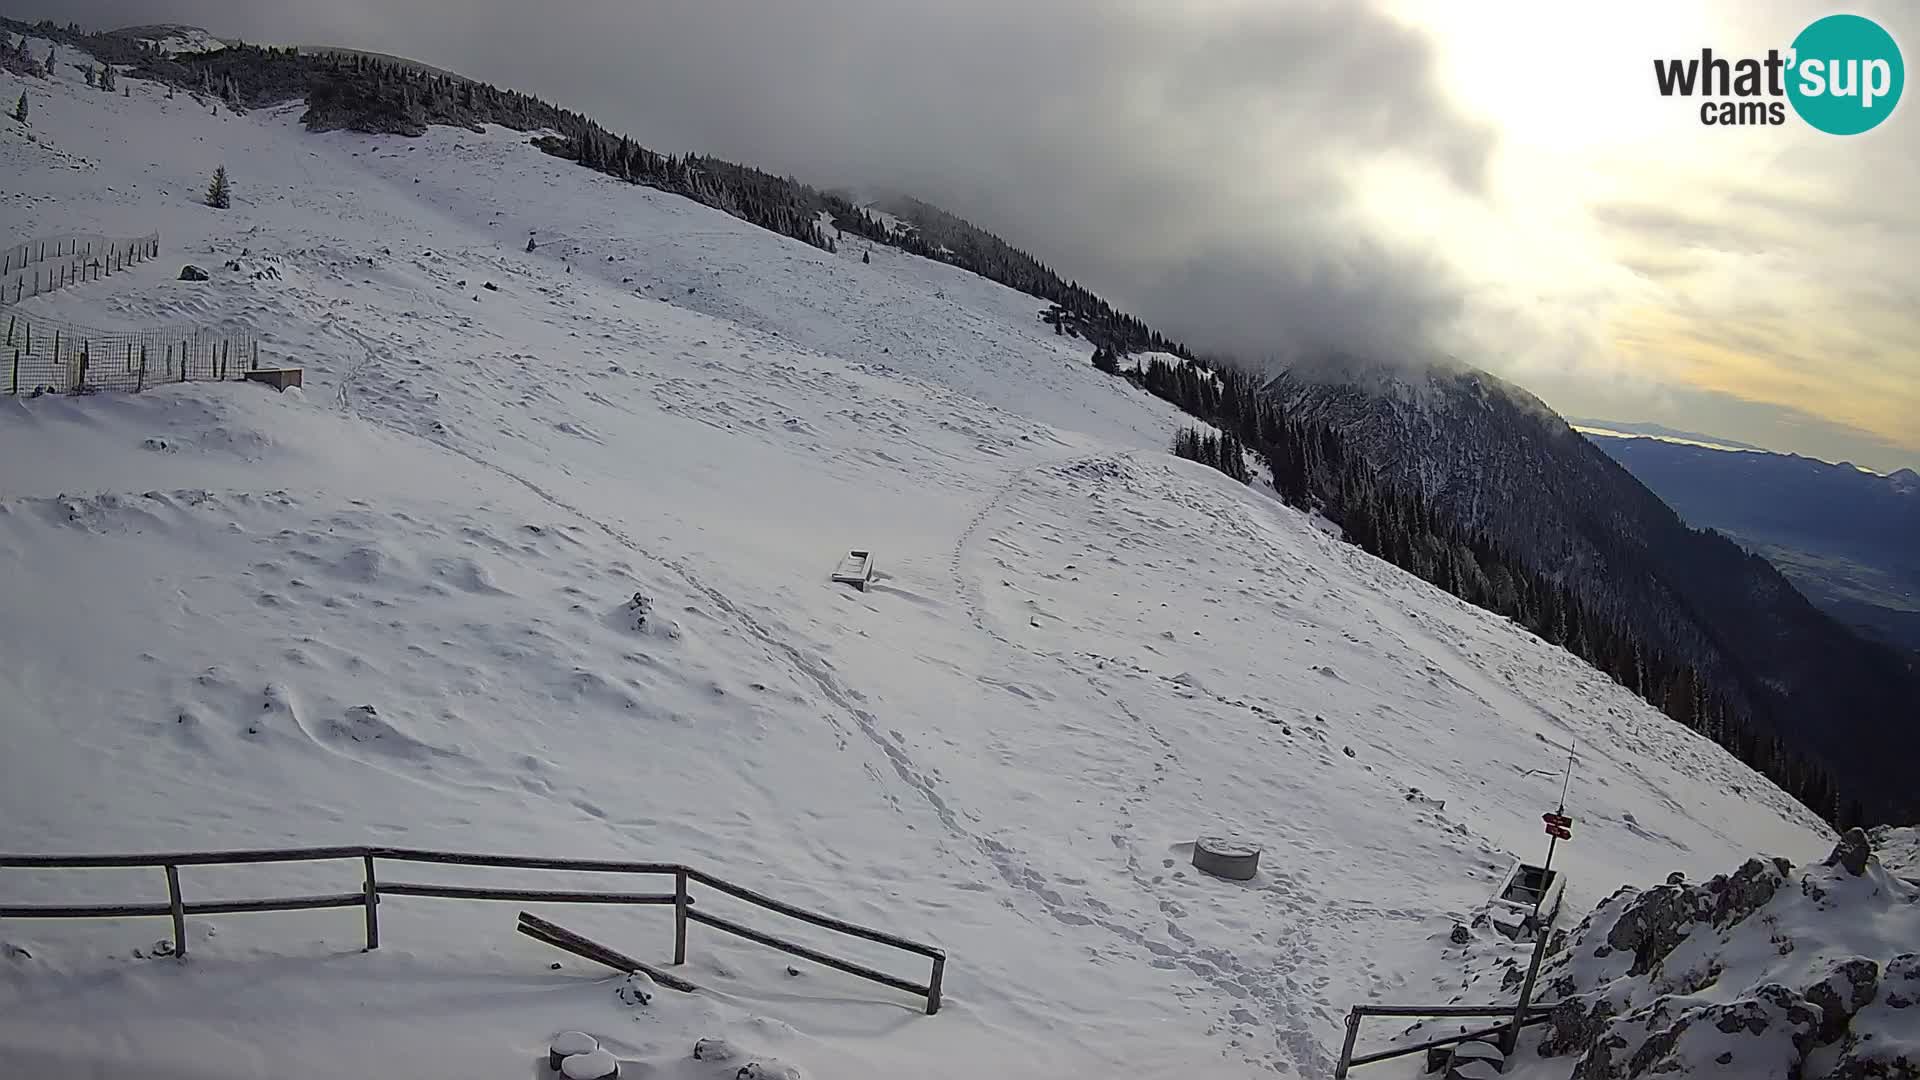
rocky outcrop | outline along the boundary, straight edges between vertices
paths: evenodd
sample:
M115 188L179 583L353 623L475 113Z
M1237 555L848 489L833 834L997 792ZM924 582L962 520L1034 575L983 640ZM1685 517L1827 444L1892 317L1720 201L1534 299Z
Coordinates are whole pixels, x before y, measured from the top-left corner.
M1522 1045L1521 1056L1568 1057L1572 1080L1632 1080L1688 1076L1777 1077L1787 1080L1920 1080L1920 961L1911 950L1920 939L1920 888L1878 864L1870 834L1852 829L1825 860L1798 871L1783 859L1758 858L1700 885L1675 882L1643 889L1623 888L1582 921L1542 971L1543 996L1557 1003L1531 1048Z
M1853 876L1858 877L1863 875L1872 852L1867 834L1863 829L1856 827L1847 831L1823 865L1830 866L1840 866Z

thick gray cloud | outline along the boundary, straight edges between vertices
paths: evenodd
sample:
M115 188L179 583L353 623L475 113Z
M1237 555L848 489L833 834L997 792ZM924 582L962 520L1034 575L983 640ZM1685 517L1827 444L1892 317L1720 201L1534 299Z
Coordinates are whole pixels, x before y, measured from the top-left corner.
M1366 4L1341 0L1168 4L1129 0L813 0L785 3L762 0L331 0L323 5L290 0L39 0L24 11L98 26L179 20L250 40L347 45L400 54L575 107L659 150L712 152L827 185L912 193L975 220L1195 346L1264 357L1326 347L1386 356L1424 352L1435 331L1456 318L1462 299L1444 268L1394 249L1357 222L1346 183L1358 164L1386 157L1427 168L1465 192L1483 191L1493 139L1488 129L1457 114L1436 86L1435 58L1423 36Z

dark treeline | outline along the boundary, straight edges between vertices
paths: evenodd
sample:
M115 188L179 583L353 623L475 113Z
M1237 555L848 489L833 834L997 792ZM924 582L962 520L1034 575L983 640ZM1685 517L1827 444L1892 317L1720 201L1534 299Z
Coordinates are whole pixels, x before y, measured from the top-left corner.
M918 200L900 199L893 207L913 228L893 231L844 196L707 155L663 155L586 117L530 96L389 58L349 52L264 48L239 44L209 53L163 56L148 43L118 34L92 34L44 21L34 32L83 47L105 62L129 66L135 76L163 82L239 108L255 108L303 98L309 106L302 120L312 130L348 130L416 136L435 124L475 129L489 123L520 131L550 131L533 141L543 151L626 181L682 195L765 228L829 251L837 246L822 220L838 231L951 264L1050 302L1055 329L1123 352L1153 350L1188 356L1188 351L993 234Z
M1117 310L1077 282L1065 280L1047 266L993 234L939 208L913 198L901 197L886 201L886 207L914 226L912 231L888 241L912 253L953 263L1004 285L1050 302L1052 306L1042 317L1059 333L1070 334L1119 353L1161 351L1188 358L1191 354L1182 344L1164 338L1140 320Z
M1785 744L1766 722L1690 664L1643 643L1624 622L1586 603L1569 587L1532 570L1516 555L1482 534L1466 531L1425 503L1418 493L1387 482L1330 427L1293 418L1249 373L1228 366L1154 357L1119 373L1152 394L1221 429L1219 437L1187 429L1174 438L1174 453L1212 466L1244 482L1250 477L1241 450L1255 454L1269 466L1276 492L1288 505L1321 512L1339 525L1350 542L1476 606L1503 615L1543 639L1582 658L1677 721L1714 740L1824 818L1843 826L1860 823L1865 811L1858 799L1844 799L1829 770Z
M1247 448L1230 433L1214 433L1186 427L1177 433L1171 444L1171 450L1175 455L1209 466L1242 483L1250 483L1253 477L1247 463Z

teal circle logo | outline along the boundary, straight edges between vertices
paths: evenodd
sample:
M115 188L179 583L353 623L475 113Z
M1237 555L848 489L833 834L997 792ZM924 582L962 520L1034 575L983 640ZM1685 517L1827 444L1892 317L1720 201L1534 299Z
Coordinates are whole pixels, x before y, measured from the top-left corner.
M1797 114L1811 126L1829 134L1852 135L1868 131L1883 122L1896 108L1904 86L1904 66L1898 45L1887 31L1870 19L1849 13L1824 17L1807 26L1793 41L1788 96Z

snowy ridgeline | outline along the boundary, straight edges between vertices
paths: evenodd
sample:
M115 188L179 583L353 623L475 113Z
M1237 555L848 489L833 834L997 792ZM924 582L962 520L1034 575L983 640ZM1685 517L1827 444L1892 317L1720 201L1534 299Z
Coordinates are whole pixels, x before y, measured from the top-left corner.
M1881 829L1848 833L1825 861L1799 868L1782 858L1752 858L1733 872L1693 885L1676 872L1666 885L1624 888L1605 900L1570 933L1556 933L1535 1000L1556 1003L1547 1025L1523 1039L1513 1075L1542 1080L1632 1080L1639 1077L1716 1077L1791 1080L1915 1080L1920 1074L1920 865L1913 861L1916 829ZM1469 938L1463 999L1487 1000L1494 983L1511 998L1525 968L1526 950Z

